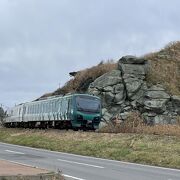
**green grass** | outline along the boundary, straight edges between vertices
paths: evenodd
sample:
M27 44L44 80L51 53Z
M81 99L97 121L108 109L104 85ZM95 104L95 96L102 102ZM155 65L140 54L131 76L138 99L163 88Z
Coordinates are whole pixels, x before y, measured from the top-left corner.
M57 151L66 152L97 157L140 163L145 164L176 168L180 169L180 141L179 137L171 136L150 135L134 134L122 134L100 133L84 132L80 132L53 130L36 130L14 129L10 129L0 128L0 141L3 142L22 145L47 149Z

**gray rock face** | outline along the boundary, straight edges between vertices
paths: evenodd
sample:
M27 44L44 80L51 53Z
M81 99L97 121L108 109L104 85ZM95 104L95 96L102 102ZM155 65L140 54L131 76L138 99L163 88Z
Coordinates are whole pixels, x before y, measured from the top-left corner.
M166 107L168 102L170 99L170 95L167 93L165 91L162 87L157 85L158 86L153 86L148 89L145 93L144 98L144 106L145 110L150 110L148 111L157 112L155 113L160 114L166 111L167 107Z
M125 96L124 91L122 91L120 92L116 94L115 93L114 100L115 105L116 104L120 104L124 103L124 101L126 97L126 94Z
M160 90L162 91L148 91L145 93L145 97L151 99L170 99L170 95L166 93L167 92Z
M125 79L124 80L126 87L126 89L128 97L129 98L130 98L136 93L139 91L143 83L143 80L136 78L130 78L132 77Z
M120 63L127 64L144 64L148 61L142 58L138 58L134 56L129 55L127 56L123 56L119 61Z
M145 77L146 71L146 70L144 66L143 65L131 64L119 64L119 67L121 71L125 74L129 74L140 75L144 75Z
M119 70L112 70L114 71L105 74L96 79L93 83L90 84L90 88L95 87L98 89L103 89L104 87L111 86L115 85L122 82L121 73Z
M180 115L180 97L178 96L172 96L172 105L174 109L174 112L177 112L178 115Z
M144 106L145 110L147 110L158 113L162 113L166 111L166 105L165 107L167 100L165 99L166 100L162 99L155 99L155 100L153 99L151 100L145 100L144 102Z
M176 122L176 121L175 117L170 116L166 115L159 115L155 116L154 120L154 124L175 124Z
M100 96L102 100L103 107L103 119L105 123L113 119L113 117L119 117L123 121L126 119L130 112L137 110L143 115L144 119L147 124L169 124L177 122L175 116L180 114L180 97L176 96L170 96L161 85L154 85L150 87L147 87L146 82L146 75L148 68L148 61L142 58L137 58L133 56L124 56L119 60L118 65L118 69L105 74L98 78L92 83L90 85L88 91L89 93Z

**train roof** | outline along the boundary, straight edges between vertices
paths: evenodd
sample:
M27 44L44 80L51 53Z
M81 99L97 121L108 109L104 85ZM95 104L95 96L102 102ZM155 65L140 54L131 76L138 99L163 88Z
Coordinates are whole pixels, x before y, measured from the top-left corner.
M93 95L85 93L69 93L65 95L62 95L52 96L40 99L36 101L27 102L20 105L27 104L36 104L34 103L42 102L50 100L57 99L63 97L80 96L78 95L84 96L88 96L95 97L99 99L100 99L100 97Z
M18 108L25 105L31 104L35 104L39 102L44 102L50 100L57 99L61 97L66 97L77 96L81 95L82 96L86 96L97 97L95 98L100 99L100 97L93 95L85 93L69 93L65 95L63 95L51 96L47 98L39 99L41 100L35 101L27 102L19 104L9 109L11 110L15 108Z

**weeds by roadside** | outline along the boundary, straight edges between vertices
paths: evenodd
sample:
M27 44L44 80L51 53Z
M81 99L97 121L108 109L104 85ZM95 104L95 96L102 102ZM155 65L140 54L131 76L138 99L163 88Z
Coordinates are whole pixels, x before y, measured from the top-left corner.
M99 130L99 132L104 133L133 133L144 134L159 135L178 136L180 136L180 130L179 117L178 115L177 124L172 125L170 124L164 125L160 124L152 126L150 126L146 124L143 122L143 118L141 117L140 113L136 112L131 112L126 121L118 123L110 123L106 125L106 126ZM116 119L115 122L118 122Z

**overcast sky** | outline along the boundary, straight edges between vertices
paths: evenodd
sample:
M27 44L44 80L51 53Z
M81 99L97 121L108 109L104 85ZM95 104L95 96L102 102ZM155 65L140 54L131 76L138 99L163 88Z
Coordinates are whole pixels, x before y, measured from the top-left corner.
M121 56L129 54L139 56L154 51L158 50L168 43L172 41L180 40L180 0L0 0L0 103L6 106L12 106L19 103L33 100L45 93L54 91L61 86L70 78L68 73L90 67L97 64L102 60L113 59L118 60Z

